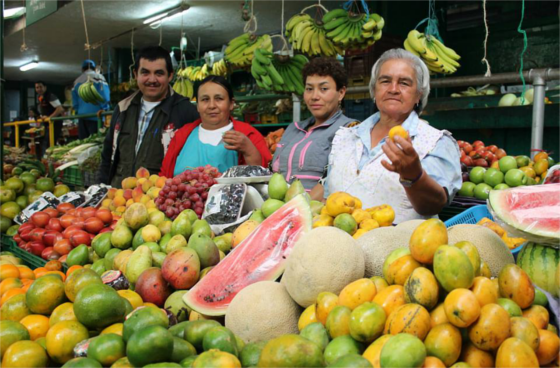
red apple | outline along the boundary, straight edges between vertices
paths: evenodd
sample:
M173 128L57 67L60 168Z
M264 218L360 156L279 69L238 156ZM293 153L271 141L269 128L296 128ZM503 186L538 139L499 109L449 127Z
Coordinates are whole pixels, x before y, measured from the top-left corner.
M489 166L487 161L485 159L481 158L474 160L474 165L476 166L487 167Z
M471 157L467 156L464 157L460 159L461 162L468 166L473 166L474 163Z

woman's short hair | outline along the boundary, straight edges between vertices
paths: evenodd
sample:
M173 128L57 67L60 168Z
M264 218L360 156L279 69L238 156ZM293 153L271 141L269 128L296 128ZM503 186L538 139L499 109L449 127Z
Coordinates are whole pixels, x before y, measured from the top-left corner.
M348 85L348 79L346 71L342 65L334 58L322 57L318 57L313 59L305 65L302 71L304 85L306 81L308 76L316 75L323 76L328 76L332 77L336 84L336 89L339 90Z
M230 83L227 80L227 79L221 76L213 75L209 75L209 76L202 80L198 86L197 95L200 88L203 85L210 82L215 83L221 86L226 90L230 100L234 100L234 95L233 90Z
M427 104L430 91L430 82L429 71L427 67L421 59L408 51L398 48L385 51L374 65L372 69L369 87L371 96L373 99L375 95L374 92L376 83L381 67L385 62L390 60L399 59L407 61L416 72L417 87L417 91L421 94L420 105L418 108L414 108L418 114L424 109Z

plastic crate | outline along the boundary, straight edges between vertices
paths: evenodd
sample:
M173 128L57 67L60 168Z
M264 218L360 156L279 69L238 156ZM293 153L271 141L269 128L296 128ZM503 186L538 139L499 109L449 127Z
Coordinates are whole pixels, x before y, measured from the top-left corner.
M244 116L244 122L250 124L258 124L259 122L259 115L256 113L245 113Z
M80 171L78 166L70 166L63 171L62 182L67 185L75 187L82 187L84 183L83 184L83 179L82 172Z
M482 218L486 217L493 221L494 220L486 205L479 205L473 207L450 219L445 222L446 227L449 227L460 224L477 224ZM522 245L511 251L515 258L522 248Z
M278 116L276 115L275 115L264 114L260 115L260 122L263 124L277 124L278 122Z
M348 117L356 120L363 121L373 114L373 101L370 99L365 99L363 100L344 100L344 114Z
M28 252L18 247L14 240L9 236L2 234L2 251L8 251L12 253L23 261L25 265L29 266L32 270L46 265L47 261ZM63 268L67 267L63 263Z

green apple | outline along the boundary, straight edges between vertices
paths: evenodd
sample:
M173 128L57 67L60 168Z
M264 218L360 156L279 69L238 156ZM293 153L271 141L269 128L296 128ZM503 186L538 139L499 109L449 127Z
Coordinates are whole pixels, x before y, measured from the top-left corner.
M492 187L494 187L499 184L503 182L504 178L504 174L500 171L494 168L488 168L484 174L484 182Z
M486 169L482 167L478 166L477 166L470 171L469 177L470 181L476 184L482 183L484 179L484 175L486 171Z
M468 181L462 183L462 186L458 193L459 195L463 196L474 197L474 190L476 186L477 185L472 182Z
M549 156L547 159L549 164L549 168L552 168L550 167L554 166L555 163L553 158Z
M474 195L476 198L485 200L488 199L489 193L492 189L492 187L485 183L481 183L477 185L476 186L474 190Z
M518 168L516 159L512 156L504 156L499 160L498 164L501 172L505 174L506 173L510 170L512 169L516 169Z
M505 179L506 184L510 186L511 187L515 187L528 184L527 183L527 175L522 171L518 169L512 169L506 172Z
M494 190L499 190L511 188L507 185L508 184L502 183L497 185L494 188Z
M517 167L519 168L521 167L528 166L530 162L531 161L529 157L524 155L519 155L521 156L516 156Z
M528 176L527 177L527 185L535 185L537 184L536 180Z

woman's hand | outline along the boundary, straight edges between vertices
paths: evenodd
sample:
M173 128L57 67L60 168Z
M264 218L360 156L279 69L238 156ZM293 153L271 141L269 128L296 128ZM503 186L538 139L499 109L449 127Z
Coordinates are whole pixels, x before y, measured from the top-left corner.
M252 143L246 135L240 132L234 130L230 130L225 132L222 139L225 144L225 148L230 150L234 150L239 152L243 154L247 153L252 147L254 147Z
M422 166L417 153L412 145L410 138L406 139L399 136L394 136L395 142L389 139L386 142L382 147L382 149L391 162L384 160L380 162L387 170L400 174L401 179L414 180L419 177L422 171Z

